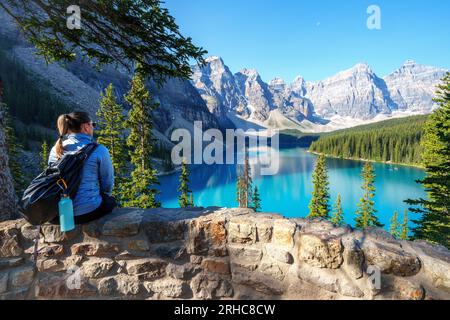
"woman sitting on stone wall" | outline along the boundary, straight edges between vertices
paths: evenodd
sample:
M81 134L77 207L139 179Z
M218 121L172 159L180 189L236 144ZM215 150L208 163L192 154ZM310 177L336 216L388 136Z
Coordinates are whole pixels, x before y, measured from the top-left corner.
M80 186L76 195L73 201L75 221L76 224L82 224L90 222L110 213L117 205L115 199L111 196L114 185L114 171L110 155L108 150L104 145L99 145L87 159L86 159L82 173ZM61 115L58 119L57 124L60 137L51 151L49 158L49 164L54 163L63 157L67 152L76 152L93 141L94 130L96 125L87 113L83 112L73 112L73 113ZM59 224L59 216L52 223Z

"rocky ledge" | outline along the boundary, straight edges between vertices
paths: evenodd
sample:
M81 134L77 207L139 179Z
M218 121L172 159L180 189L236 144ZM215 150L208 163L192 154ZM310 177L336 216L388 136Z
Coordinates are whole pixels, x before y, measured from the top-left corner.
M78 227L72 232L61 234L57 225L42 225L36 269L32 261L33 243L37 230L22 219L0 223L0 299L450 299L450 252L445 248L421 242L397 241L382 229L354 230L348 226L337 228L325 220L286 219L277 214L257 213L247 209L195 208L191 209L121 209L106 217L93 223Z

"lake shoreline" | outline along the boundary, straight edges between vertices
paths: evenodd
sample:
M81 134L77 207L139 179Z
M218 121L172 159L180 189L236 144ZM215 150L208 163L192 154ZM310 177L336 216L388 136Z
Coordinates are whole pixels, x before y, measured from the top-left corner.
M305 218L308 213L313 190L312 176L316 160L316 156L308 152L307 148L298 147L279 150L279 173L273 176L261 176L257 174L255 182L261 197L262 211L267 212L277 212L288 218ZM389 227L393 211L402 212L410 207L402 200L425 198L426 194L421 185L414 182L424 178L426 172L404 166L374 165L376 176L376 187L375 206L380 222ZM195 205L204 207L215 206L232 208L236 206L236 188L237 172L235 165L197 165L190 167L190 189L194 194ZM335 200L340 193L345 222L354 227L354 213L358 208L358 204L362 195L361 162L344 159L340 160L329 160L329 169L330 197ZM179 185L179 174L174 174L160 177L161 185L157 187L160 192L159 199L164 207L173 208L179 207L177 189ZM418 215L411 213L411 219L419 219ZM416 225L409 223L411 229ZM255 174L258 169L253 167Z
M375 163L379 163L389 165L396 165L400 166L416 168L418 169L425 170L425 167L417 165L401 163L392 162L384 161L380 161L368 159L361 159L345 157L340 157L323 153L312 151L311 152L308 148L307 153L318 155L323 155L328 158L338 159L349 160L367 162Z

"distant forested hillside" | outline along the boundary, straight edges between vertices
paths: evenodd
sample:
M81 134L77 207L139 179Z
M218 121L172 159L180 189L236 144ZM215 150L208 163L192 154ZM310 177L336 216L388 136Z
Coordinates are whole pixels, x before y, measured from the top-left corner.
M49 92L49 85L47 81L32 75L17 61L10 55L12 43L10 39L0 38L0 76L3 82L4 88L3 102L7 104L13 120L13 124L18 140L26 149L30 149L33 143L40 144L44 140L53 141L55 137L55 126L58 115L68 112L71 109Z
M320 139L311 144L310 151L323 154L350 159L366 159L376 161L399 163L411 165L421 165L421 149L420 143L423 132L423 127L428 116L413 116L413 117L394 119L381 122L338 131L320 136Z
M319 134L307 133L303 133L297 130L282 130L280 133L280 140L279 142L281 147L287 147L292 146L303 147L305 148L310 146L312 142L317 140L318 139L320 135Z

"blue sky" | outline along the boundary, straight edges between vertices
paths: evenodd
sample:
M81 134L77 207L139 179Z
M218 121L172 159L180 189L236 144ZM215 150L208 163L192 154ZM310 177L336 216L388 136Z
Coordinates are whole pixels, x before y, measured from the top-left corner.
M208 55L220 55L233 73L245 67L257 69L264 81L269 81L277 76L282 77L286 82L290 82L298 75L302 75L306 80L315 81L331 76L360 62L367 62L378 76L385 76L397 68L407 59L413 59L419 63L443 67L450 69L450 1L445 0L265 0L165 0L164 4L175 18L183 34L194 38L194 43L208 50ZM369 30L366 25L368 17L367 8L374 3L381 8L381 30Z

